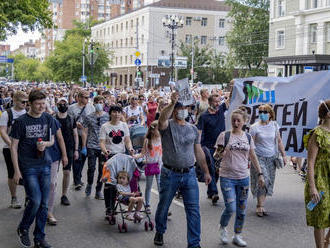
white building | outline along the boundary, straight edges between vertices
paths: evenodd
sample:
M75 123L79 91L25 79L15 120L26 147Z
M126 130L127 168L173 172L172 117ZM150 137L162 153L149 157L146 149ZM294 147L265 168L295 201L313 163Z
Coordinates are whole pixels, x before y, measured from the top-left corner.
M288 76L309 71L330 70L330 0L270 0L270 19L269 48L269 56L266 60L268 64L268 72L269 76Z
M176 31L176 50L181 42L191 43L192 37L198 36L200 46L208 46L213 47L218 51L226 53L228 49L225 43L225 38L226 34L231 27L227 17L228 12L230 9L223 1L207 0L202 1L196 0L162 0L160 1L149 1L154 2L134 11L115 18L93 27L92 32L93 39L103 44L108 49L114 52L113 60L107 72L110 77L111 86L118 87L132 86L136 75L137 67L133 62L138 58L134 55L138 51L140 52L141 68L143 80L151 81L149 77L151 73L160 75L160 84L163 85L169 81L169 68L158 68L158 58L162 56L169 56L171 53L170 30L162 25L162 18L168 15L176 15L184 19L184 27Z

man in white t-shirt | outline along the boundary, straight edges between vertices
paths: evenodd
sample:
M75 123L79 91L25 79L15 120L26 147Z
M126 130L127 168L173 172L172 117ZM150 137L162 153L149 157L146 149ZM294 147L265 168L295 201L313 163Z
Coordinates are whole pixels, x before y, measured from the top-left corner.
M143 109L142 107L138 105L138 100L137 96L134 95L130 97L130 105L124 108L124 113L127 123L129 126L130 127L134 125L144 125L145 122L143 113Z
M11 129L12 125L17 118L26 113L26 106L28 101L28 97L25 92L21 91L16 91L13 97L13 103L14 103L13 107L2 113L0 120L0 130L1 136L5 144L3 149L3 153L7 168L8 174L8 186L10 191L11 197L11 202L10 207L16 209L20 209L21 205L18 201L16 195L16 189L17 185L15 183L13 179L14 175L14 169L11 157L10 147L11 143L11 139L8 135Z

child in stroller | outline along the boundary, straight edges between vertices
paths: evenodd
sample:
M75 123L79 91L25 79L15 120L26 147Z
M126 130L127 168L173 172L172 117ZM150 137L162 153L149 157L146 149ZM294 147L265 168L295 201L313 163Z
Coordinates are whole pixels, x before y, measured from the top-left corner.
M122 206L128 199L128 205L130 205L130 199L125 198L125 196L133 196L133 192L135 192L132 201L135 198L134 202L129 209L130 213L133 209L134 205L137 203L136 209L140 215L130 215L129 219L132 220L132 216L135 224L137 222L141 223L142 217L142 213L146 215L145 230L148 231L148 229L153 230L154 226L147 211L146 211L142 196L139 190L137 177L140 175L134 158L128 155L119 153L115 155L107 161L103 168L102 180L105 184L105 192L104 197L106 208L106 218L109 222L110 226L116 224L116 215L120 213L122 221L117 225L120 232L124 231L127 232L127 224L125 223L125 219L127 212ZM126 173L123 179L119 177L120 173L123 175L122 171ZM126 181L129 181L129 186ZM124 178L125 182L122 182ZM118 186L119 183L122 186ZM143 206L144 210L141 210Z
M142 209L143 203L143 198L142 198L140 193L138 192L131 192L131 188L129 184L129 176L127 172L125 171L120 171L117 176L117 183L118 181L117 188L118 194L119 194L117 199L122 203L129 206L128 207L127 213L125 216L126 219L132 221L136 219L138 220L142 220L143 216L141 215L140 210ZM135 215L132 211L135 206L136 204L135 212L136 210Z

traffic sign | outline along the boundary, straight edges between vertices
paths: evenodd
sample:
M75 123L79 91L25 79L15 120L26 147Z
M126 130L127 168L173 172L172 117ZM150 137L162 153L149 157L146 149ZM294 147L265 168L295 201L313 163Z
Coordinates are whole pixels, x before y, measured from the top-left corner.
M136 57L139 57L140 56L140 52L138 51L136 51L135 54Z
M8 58L7 61L7 63L14 63L14 59L10 58Z
M136 67L137 66L141 65L141 60L140 59L136 59L134 63L135 63Z
M154 74L150 74L150 78L160 78L160 74L155 74L157 73Z
M82 81L80 82L86 82L87 80L87 76L81 76L80 80Z
M7 56L0 56L0 63L7 63Z

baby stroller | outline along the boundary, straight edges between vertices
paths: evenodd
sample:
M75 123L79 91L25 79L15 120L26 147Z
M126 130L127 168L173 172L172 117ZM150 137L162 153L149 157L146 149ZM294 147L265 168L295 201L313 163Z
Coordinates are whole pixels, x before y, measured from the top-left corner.
M135 125L130 127L130 136L132 143L133 148L138 152L140 152L143 146L145 136L147 132L147 128L144 126L139 125Z
M103 171L102 180L105 184L105 187L111 188L109 197L105 197L105 201L110 201L109 205L111 209L107 209L107 213L106 218L110 225L116 225L116 215L119 214L121 215L121 220L118 224L118 229L120 233L128 230L124 215L127 211L124 206L127 205L123 202L118 199L118 193L116 189L117 179L117 174L121 171L125 171L129 174L130 182L131 192L138 192L142 195L139 190L138 181L139 174L139 170L135 161L133 157L125 154L117 154L108 160L104 166ZM144 225L145 231L152 230L154 229L154 224L151 220L149 215L146 209L145 203L143 201L143 209L141 209L140 213L145 214L145 221ZM134 218L134 223L140 223L142 219Z

